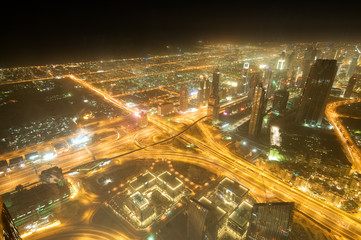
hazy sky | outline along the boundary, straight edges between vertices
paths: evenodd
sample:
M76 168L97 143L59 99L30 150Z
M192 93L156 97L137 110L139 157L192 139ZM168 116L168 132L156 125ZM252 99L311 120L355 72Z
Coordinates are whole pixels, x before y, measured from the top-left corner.
M221 3L187 4L178 1L174 3L170 2L166 5L150 2L146 5L138 1L131 6L109 3L105 1L93 3L88 2L81 6L57 1L51 3L45 8L29 4L9 7L1 16L0 59L0 67L4 67L16 65L33 65L80 60L115 57L125 54L137 54L169 45L175 45L195 42L201 40L245 42L254 41L317 41L358 40L361 36L359 24L360 20L358 7L346 2L321 1L305 2L294 6L295 1L281 2L272 1L253 4L242 3L236 4L217 1Z

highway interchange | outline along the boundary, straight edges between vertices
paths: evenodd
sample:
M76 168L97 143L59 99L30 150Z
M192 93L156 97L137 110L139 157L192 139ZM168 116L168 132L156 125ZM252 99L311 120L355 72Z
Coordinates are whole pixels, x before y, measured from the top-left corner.
M296 208L309 218L314 220L333 234L341 239L361 239L361 221L349 214L316 198L289 185L278 178L248 162L241 156L230 151L213 133L214 129L205 123L206 107L196 112L178 116L170 121L165 118L148 114L149 126L140 133L135 132L127 134L120 138L113 126L107 128L107 123L103 123L102 129L108 131L114 131L114 133L93 145L89 145L87 149L79 149L64 156L60 156L54 161L48 164L44 164L37 167L38 172L52 165L57 165L66 172L81 164L92 161L94 157L114 159L114 164L120 164L124 161L140 158L166 158L171 160L187 162L201 165L207 168L222 172L226 175L233 177L250 189L250 194L261 195L265 190L281 201L292 201L296 203ZM52 230L50 234L55 234L58 239L69 239L69 232L73 233L75 237L94 239L129 239L123 234L114 230L92 227L87 228L63 224L58 230ZM38 180L37 174L32 165L0 178L1 193L13 190L17 184L31 183ZM107 93L80 79L73 75L63 77L68 77L79 84L104 98L104 100L132 114L137 111L127 106ZM198 154L173 150L157 149L156 144L160 142L165 143L169 142L176 137L197 147ZM327 116L332 124L342 136L349 137L335 119L336 116L331 116L331 109L339 105L329 105L326 111ZM179 122L189 126L197 126L201 131L202 137L196 137L183 129ZM354 159L355 159L352 146L347 145ZM51 143L45 143L37 147L41 148ZM151 142L152 151L146 151ZM45 236L50 233L45 231L41 233ZM354 160L355 164L360 160Z

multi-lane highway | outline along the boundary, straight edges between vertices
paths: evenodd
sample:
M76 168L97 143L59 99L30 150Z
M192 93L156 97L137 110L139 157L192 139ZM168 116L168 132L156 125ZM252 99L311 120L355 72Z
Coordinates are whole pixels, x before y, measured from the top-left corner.
M325 114L328 119L334 128L338 138L349 160L352 164L353 169L359 173L361 173L361 151L355 143L352 137L345 126L344 126L339 118L344 116L337 113L337 108L344 105L361 102L361 99L351 99L343 101L332 102L327 105L325 110Z
M325 226L332 232L348 239L361 239L361 221L349 214L316 198L312 197L298 189L295 189L278 178L249 163L244 159L230 152L224 148L223 149L216 145L210 146L204 143L206 141L214 141L212 136L208 133L204 133L204 139L198 139L188 134L184 133L180 136L201 149L211 159L215 159L212 163L224 169L233 169L232 174L235 178L242 179L246 177L249 182L254 182L253 187L258 189L261 183L262 189L267 188L281 199L288 201L295 201L297 207L301 212ZM127 107L116 99L110 96L98 89L85 82L73 76L72 79L100 95L104 96L105 99L124 110L134 112L135 110ZM166 131L171 135L176 135L178 131L177 127L167 120L152 116L147 117L151 123Z

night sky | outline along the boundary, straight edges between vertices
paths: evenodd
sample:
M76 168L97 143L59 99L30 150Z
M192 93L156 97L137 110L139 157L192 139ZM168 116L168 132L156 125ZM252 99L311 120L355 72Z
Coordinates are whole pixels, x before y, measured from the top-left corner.
M255 4L240 3L236 4L219 1L217 5L213 3L195 4L187 4L177 1L168 3L168 5L152 3L145 4L138 1L130 5L115 4L104 1L88 2L81 6L57 1L42 5L11 3L1 15L0 58L0 68L27 65L36 65L127 57L135 57L147 54L174 50L176 46L181 46L183 50L201 40L205 42L209 41L243 43L251 42L294 41L357 41L361 40L360 15L360 8L350 3L342 2L322 1L322 3L304 2L294 5L295 1L281 2L272 1Z

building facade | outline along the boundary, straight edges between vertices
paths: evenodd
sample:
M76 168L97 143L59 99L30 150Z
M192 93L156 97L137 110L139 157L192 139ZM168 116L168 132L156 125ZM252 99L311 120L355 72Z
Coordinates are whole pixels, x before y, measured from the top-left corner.
M305 85L299 107L296 117L296 122L302 124L320 125L324 116L324 112L326 105L335 77L337 70L337 60L332 60L318 59L312 66Z

